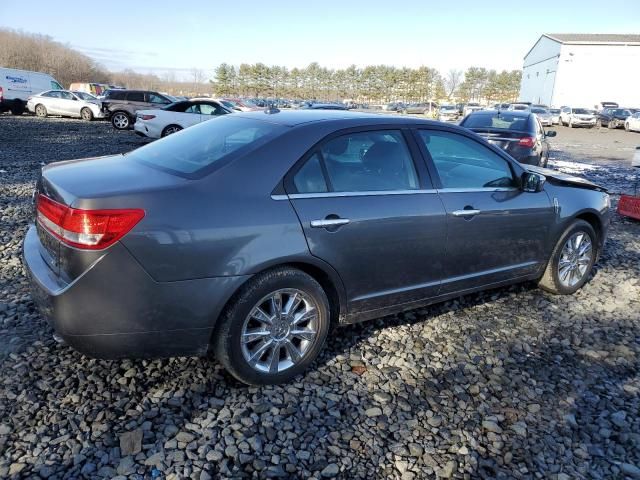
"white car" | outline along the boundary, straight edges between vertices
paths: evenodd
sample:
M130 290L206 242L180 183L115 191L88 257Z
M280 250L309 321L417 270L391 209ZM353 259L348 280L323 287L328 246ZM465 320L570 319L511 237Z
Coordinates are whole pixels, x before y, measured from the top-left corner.
M640 111L639 111L635 113L634 113L625 120L625 122L624 127L626 131L635 131L640 132Z
M571 128L581 126L592 128L596 125L596 114L591 110L582 108L562 107L560 115L560 124L565 125Z
M552 119L552 125L556 125L560 124L560 117L561 109L551 108L549 111L551 115Z
M161 138L191 126L232 112L216 100L208 99L193 99L174 103L162 109L140 110L136 112L136 120L134 125L134 129L137 134L151 138Z
M96 118L104 118L101 102L94 96L88 93L82 92L74 92L66 90L48 90L37 95L29 97L27 101L27 109L41 118L50 115L55 115L81 118L84 120L90 121Z

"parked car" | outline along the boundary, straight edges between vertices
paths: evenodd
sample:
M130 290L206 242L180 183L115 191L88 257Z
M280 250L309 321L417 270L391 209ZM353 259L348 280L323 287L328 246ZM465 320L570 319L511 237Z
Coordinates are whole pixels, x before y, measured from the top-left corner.
M207 120L210 120L219 116L233 112L217 101L209 99L192 99L192 100L176 102L162 109L144 110L139 110L136 114L136 121L134 125L134 129L137 134L151 138L161 138Z
M404 106L402 112L405 114L421 114L425 115L430 113L437 109L438 105L433 102L424 102L422 103L412 103Z
M626 118L624 125L625 130L628 131L640 131L640 111L634 113L630 116Z
M205 355L210 350L232 375L249 385L287 382L310 366L322 349L331 327L384 316L477 291L524 281L537 281L542 288L557 294L573 294L586 282L605 242L610 216L609 197L605 190L586 180L520 164L505 152L464 128L409 117L308 110L296 111L237 113L206 122L122 155L45 165L34 191L36 222L25 235L23 253L34 300L49 319L59 339L89 356L107 358Z
M512 103L511 105L510 103L508 110L511 111L521 111L526 112L531 111L531 107L529 104L521 103Z
M303 110L307 109L316 110L348 110L344 104L338 103L312 103L302 107Z
M551 113L546 109L539 107L531 107L531 113L535 114L538 119L543 126L553 126L553 117Z
M117 90L108 90L103 100L103 110L106 116L111 122L114 128L118 130L125 130L132 127L136 119L136 113L140 110L152 108L160 108L175 102L158 92L141 90Z
M619 108L619 104L615 102L605 101L601 101L603 102L599 102L595 107L596 112L600 112L608 108Z
M396 102L391 102L384 105L383 104L382 110L387 111L392 111L397 112L395 111L400 111L404 108L403 104Z
M630 110L622 108L606 108L598 114L597 119L597 127L607 127L610 129L620 128L624 127L626 119L632 115L632 112Z
M504 150L520 163L546 167L549 156L549 145L547 139L556 135L555 131L549 131L545 132L535 113L523 111L499 111L492 110L475 112L464 118L460 125L480 135L490 143Z
M549 109L552 119L552 125L559 125L560 123L560 116L561 110L556 108L551 108L553 109Z
M476 111L482 110L482 106L478 103L474 102L468 102L464 107L463 112L464 116L468 115L473 112Z
M52 89L61 90L64 88L51 76L43 73L30 71L6 68L0 68L0 113L10 111L14 115L21 115L27 108L27 102L29 97L35 94Z
M497 103L493 105L493 109L498 110L506 110L509 108L510 104L508 103Z
M571 128L581 126L592 128L596 125L596 115L593 111L583 108L574 108L566 106L561 108L560 117L560 124Z
M456 121L459 117L458 108L454 105L441 105L438 112L438 121Z
M29 97L27 103L27 107L30 112L34 113L39 117L46 117L49 115L54 115L81 118L86 121L90 121L97 118L104 118L101 102L94 96L84 92L74 92L66 90L49 90L36 95Z
M220 100L222 100L230 102L234 104L234 109L238 111L246 112L255 111L262 111L263 109L259 107L255 104L248 100L243 100L235 98L225 98Z

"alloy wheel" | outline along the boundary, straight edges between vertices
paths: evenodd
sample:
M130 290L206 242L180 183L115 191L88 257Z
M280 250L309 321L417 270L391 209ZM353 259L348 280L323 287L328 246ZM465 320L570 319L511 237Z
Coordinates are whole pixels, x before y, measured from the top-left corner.
M164 131L164 132L163 136L167 136L171 134L175 133L181 130L182 130L182 128L178 126L168 126Z
M301 362L305 356L311 349L318 337L319 323L318 314L319 308L311 296L301 290L295 289L281 289L269 294L263 298L254 306L245 320L241 332L241 348L244 359L251 368L261 373L277 374L294 366Z
M582 231L578 231L571 236L566 242L562 250L558 264L558 278L563 286L568 287L573 287L583 280L592 261L593 255L593 247L591 239L588 234Z
M127 115L122 113L116 113L114 116L112 121L115 127L119 129L124 129L128 128L129 124L129 119Z

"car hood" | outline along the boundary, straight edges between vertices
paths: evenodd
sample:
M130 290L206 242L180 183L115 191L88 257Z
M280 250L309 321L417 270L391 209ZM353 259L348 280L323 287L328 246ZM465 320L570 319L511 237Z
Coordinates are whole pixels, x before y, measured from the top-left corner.
M567 174L550 169L536 166L527 165L526 169L531 172L544 175L549 183L558 184L584 188L606 192L606 189L584 178Z

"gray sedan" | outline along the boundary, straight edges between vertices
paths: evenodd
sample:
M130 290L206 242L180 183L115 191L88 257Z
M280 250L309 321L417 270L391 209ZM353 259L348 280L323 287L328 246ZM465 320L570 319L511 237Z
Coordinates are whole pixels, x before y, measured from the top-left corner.
M107 358L203 355L211 351L233 376L248 384L284 383L304 371L319 355L331 327L379 317L485 289L531 280L555 294L572 294L586 282L604 244L610 215L609 196L603 189L587 181L519 163L472 132L456 126L412 118L333 111L243 112L210 120L123 155L45 165L35 191L36 218L24 241L24 258L35 299L61 339L86 355Z

